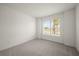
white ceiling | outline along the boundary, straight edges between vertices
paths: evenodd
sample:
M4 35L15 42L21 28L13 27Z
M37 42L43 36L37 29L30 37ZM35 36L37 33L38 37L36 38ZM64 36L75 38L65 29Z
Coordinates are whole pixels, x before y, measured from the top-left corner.
M12 3L8 4L7 3L5 4L0 4L1 5L7 6L21 12L23 12L31 16L36 17L40 17L49 15L57 13L68 10L69 9L73 8L77 5L74 3L25 3L24 4L22 3L23 4L19 3L15 4L15 3L10 4Z

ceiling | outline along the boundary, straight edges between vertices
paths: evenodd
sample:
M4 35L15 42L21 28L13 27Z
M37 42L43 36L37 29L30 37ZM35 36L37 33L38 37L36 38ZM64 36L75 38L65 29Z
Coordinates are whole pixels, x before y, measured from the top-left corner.
M62 12L75 7L77 5L74 3L3 3L5 4L0 4L1 5L9 7L21 12L22 12L34 17L40 17L49 15L57 13Z

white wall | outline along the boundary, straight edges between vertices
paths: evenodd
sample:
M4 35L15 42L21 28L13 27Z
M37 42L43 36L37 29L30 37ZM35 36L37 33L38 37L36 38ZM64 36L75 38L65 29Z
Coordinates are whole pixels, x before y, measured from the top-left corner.
M7 7L1 6L0 7L0 50L1 50L14 46L25 42L31 40L35 38L35 19L34 18L29 16L25 14L11 9Z
M76 40L77 38L76 43L76 47L79 52L79 3L76 8Z
M41 28L42 30L42 23L41 19L37 18L36 19L36 37L40 39L41 39L41 37L42 33L40 32L42 32Z
M42 19L37 19L37 23L38 21L37 26L37 37L40 38L46 39L57 42L61 43L65 43L63 44L73 47L75 47L75 42L76 38L75 33L76 35L75 31L76 33L75 29L76 31L75 26L75 8L68 10L64 12L61 12L57 14L52 15L52 16L56 16L61 18L62 20L61 28L64 29L64 35L60 37L56 37L46 36L41 36L41 32L43 32L39 30L41 30L41 26L40 28L41 25L40 25L42 21L40 20ZM39 21L40 21L40 22L39 23Z
M75 19L75 9L70 9L72 10L69 10L65 12L64 13L64 44L68 45L69 46L75 47L76 37L76 29L75 25L76 27L75 22L76 22Z

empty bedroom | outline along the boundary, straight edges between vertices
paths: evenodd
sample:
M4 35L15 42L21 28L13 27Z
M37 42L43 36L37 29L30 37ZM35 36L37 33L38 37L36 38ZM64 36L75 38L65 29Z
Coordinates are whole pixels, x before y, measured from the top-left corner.
M79 30L78 32L79 28L79 4L77 3L0 3L0 56L79 56Z

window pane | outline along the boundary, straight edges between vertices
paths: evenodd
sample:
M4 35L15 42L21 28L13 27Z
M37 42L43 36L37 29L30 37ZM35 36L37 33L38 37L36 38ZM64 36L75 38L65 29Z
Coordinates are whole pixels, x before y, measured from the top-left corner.
M50 35L50 20L49 19L47 20L43 20L43 34L46 35Z
M51 22L51 35L54 36L60 36L60 19L56 17L57 18L53 18Z

